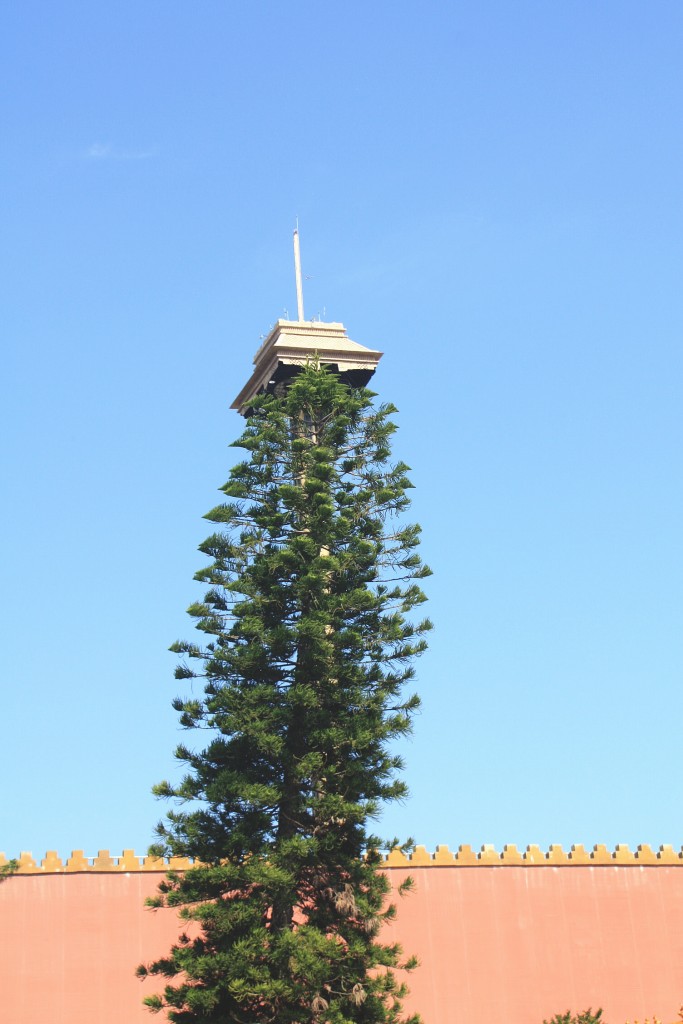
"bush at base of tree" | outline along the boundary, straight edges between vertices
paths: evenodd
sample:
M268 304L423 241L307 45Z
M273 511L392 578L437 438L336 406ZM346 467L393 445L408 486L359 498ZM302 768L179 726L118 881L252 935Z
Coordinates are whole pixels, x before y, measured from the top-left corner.
M394 970L416 966L396 945L378 940L380 926L394 915L386 875L378 871L380 841L367 831L382 802L403 799L407 786L396 776L403 766L391 743L408 732L419 699L403 695L404 684L413 677L412 658L424 650L428 622L413 622L409 613L425 599L416 581L429 574L416 553L420 528L400 522L408 505L406 465L390 463L391 406L373 407L369 391L350 389L331 372L308 365L282 397L260 396L237 445L248 452L223 489L228 500L206 516L221 528L200 547L212 563L195 577L209 586L205 599L189 609L206 644L178 643L172 648L187 658L175 674L183 680L203 676L203 694L176 700L182 726L208 738L204 747L181 745L175 754L188 770L180 785L160 784L156 794L179 802L160 828L156 854L195 857L201 866L167 876L153 905L179 908L187 929L167 955L138 971L169 980L163 992L145 1000L151 1010L164 1010L174 1024L417 1024L419 1017L405 1018L400 1005L407 989Z

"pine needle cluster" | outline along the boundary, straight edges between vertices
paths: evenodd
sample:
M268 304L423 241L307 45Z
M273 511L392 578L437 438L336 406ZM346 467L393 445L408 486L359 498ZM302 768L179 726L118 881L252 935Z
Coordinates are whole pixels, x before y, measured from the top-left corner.
M201 644L178 642L171 648L184 657L175 674L181 680L203 679L203 694L174 701L182 725L195 737L206 730L206 744L180 745L175 754L187 769L180 784L160 783L155 792L177 804L158 828L157 854L195 857L197 867L167 876L153 905L179 908L186 929L167 956L138 970L168 980L164 992L145 1001L177 1024L236 1022L244 1024L416 1024L419 1018L403 1016L404 981L393 970L415 967L398 946L379 940L380 928L396 911L387 901L389 882L378 869L380 841L367 828L383 803L405 797L401 762L391 742L409 732L419 699L403 692L431 624L410 615L425 600L418 581L430 573L417 554L419 527L402 523L409 504L407 466L391 463L392 406L373 406L371 392L351 389L325 368L312 364L303 369L281 397L265 395L255 399L244 433L235 445L248 453L222 489L226 499L206 516L218 529L200 548L211 560L195 577L209 587L204 599L188 609L205 641Z

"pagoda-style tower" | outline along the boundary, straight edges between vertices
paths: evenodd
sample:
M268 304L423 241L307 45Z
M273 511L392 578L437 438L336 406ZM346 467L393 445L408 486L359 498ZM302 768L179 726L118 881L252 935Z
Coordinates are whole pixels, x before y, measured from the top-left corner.
M297 293L298 319L294 321L279 319L255 354L253 373L231 406L247 416L252 398L264 392L274 392L296 376L307 362L314 359L339 374L340 378L354 388L365 386L372 376L382 355L379 351L369 349L349 339L342 323L304 320L298 231L294 231L294 246Z

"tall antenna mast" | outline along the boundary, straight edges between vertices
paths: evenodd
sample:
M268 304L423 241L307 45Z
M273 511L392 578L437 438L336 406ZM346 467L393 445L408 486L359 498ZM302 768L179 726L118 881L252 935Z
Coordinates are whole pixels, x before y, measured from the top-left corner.
M298 226L298 219L296 227L293 234L294 256L297 298L297 318L299 322L304 321L304 315L301 264Z

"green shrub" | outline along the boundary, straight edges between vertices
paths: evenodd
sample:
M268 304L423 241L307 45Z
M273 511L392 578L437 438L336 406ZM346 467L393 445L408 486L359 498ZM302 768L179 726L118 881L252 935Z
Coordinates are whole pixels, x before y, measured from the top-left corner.
M562 1014L556 1014L550 1021L544 1020L543 1024L605 1024L602 1020L602 1009L598 1009L594 1014L590 1008L579 1014L572 1014L569 1010Z

